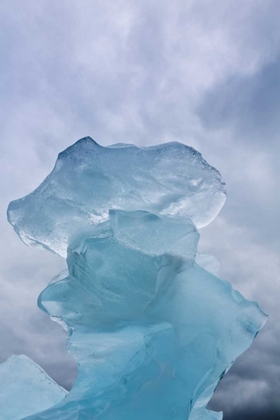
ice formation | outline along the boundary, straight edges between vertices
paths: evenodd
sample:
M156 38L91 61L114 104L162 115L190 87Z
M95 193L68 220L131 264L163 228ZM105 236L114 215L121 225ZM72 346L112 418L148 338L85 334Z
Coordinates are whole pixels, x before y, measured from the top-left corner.
M22 355L12 356L0 365L0 420L20 420L24 417L32 415L49 408L57 404L67 395L67 391L58 385L53 379L49 377L43 369L26 356Z
M9 204L8 219L22 240L29 245L42 247L67 258L68 271L59 274L40 295L38 301L39 307L68 329L68 351L78 363L78 376L73 388L62 401L50 408L42 407L27 419L38 420L56 419L67 420L221 420L223 415L206 409L207 405L218 383L237 357L248 348L267 318L256 302L248 301L227 282L216 277L217 261L206 255L197 254L199 235L197 229L210 223L218 213L225 200L225 186L218 171L209 165L197 151L180 143L169 143L154 147L140 148L130 145L119 144L103 148L89 137L80 140L60 154L52 172L38 188L28 196Z

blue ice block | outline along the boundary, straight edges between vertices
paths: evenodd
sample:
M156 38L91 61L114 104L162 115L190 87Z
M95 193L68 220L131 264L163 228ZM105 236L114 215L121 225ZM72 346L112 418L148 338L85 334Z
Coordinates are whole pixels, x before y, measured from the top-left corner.
M0 365L0 420L19 420L27 416L49 408L55 405L65 398L67 391L59 385L51 378L47 374L42 368L26 356L22 355L12 356Z
M199 237L198 228L210 223L217 214L225 201L225 185L218 171L212 167L193 149L179 143L169 143L153 147L143 148L127 145L100 146L90 138L84 138L60 154L53 171L37 189L26 197L9 203L8 219L22 240L29 245L38 246L67 257L68 270L57 276L40 295L38 301L39 307L68 330L67 349L78 364L78 377L71 391L62 401L45 410L41 408L27 419L36 420L222 420L222 413L209 412L207 405L217 385L237 357L248 348L267 319L256 302L248 301L227 282L217 277L218 262L212 256L197 254Z

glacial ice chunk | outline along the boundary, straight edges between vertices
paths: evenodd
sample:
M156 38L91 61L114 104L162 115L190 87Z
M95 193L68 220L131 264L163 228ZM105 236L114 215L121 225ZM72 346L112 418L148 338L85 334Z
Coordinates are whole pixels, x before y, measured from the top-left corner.
M237 357L248 348L267 319L256 302L248 301L226 281L216 277L218 264L214 257L197 253L199 237L198 228L207 224L216 216L225 200L225 186L218 171L210 166L195 150L179 143L172 143L146 148L120 144L105 148L100 146L89 138L84 138L60 154L53 171L37 189L26 197L10 203L8 211L9 220L22 240L29 245L39 246L67 257L68 270L55 277L38 298L38 306L68 331L67 349L78 364L78 377L73 387L64 399L43 411L29 416L27 420L222 420L222 413L214 413L206 408L217 385Z
M87 238L82 236L69 246L67 259L69 275L51 283L39 296L39 307L52 317L68 325L69 331L68 350L77 362L79 367L78 378L71 392L61 403L39 415L33 416L30 420L50 420L54 418L72 420L77 418L103 420L158 420L175 418L179 420L200 420L221 419L221 414L210 412L206 407L220 379L239 355L247 349L267 318L255 303L246 300L225 281L219 279L202 268L191 259L168 253L147 253L146 242L141 240L142 248L133 242L119 241L114 234L115 223L105 223ZM123 226L131 230L131 218L136 219L134 237L142 237L143 223L150 224L150 218L134 212L121 214ZM161 223L165 226L166 220Z
M67 395L67 391L59 385L51 378L47 374L42 368L26 356L22 355L12 356L0 365L0 420L20 420L24 417L40 412L53 406L60 402Z
M45 248L66 257L67 247L72 237L109 218L109 210L135 211L140 210L176 218L189 217L197 227L205 226L213 220L225 202L225 186L218 171L207 163L197 151L181 143L168 143L157 146L141 148L131 145L114 145L110 147L103 147L87 136L80 140L60 154L52 172L34 192L23 198L10 203L8 211L8 219L20 237L26 244Z

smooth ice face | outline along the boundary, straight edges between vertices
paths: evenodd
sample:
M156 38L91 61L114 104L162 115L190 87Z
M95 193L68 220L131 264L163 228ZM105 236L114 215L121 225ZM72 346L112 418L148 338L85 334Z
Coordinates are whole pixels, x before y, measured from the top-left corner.
M24 417L47 409L55 405L65 398L67 391L58 385L54 380L49 377L43 369L30 359L22 354L18 356L12 356L0 365L0 420L20 420Z
M148 212L143 211L133 212L127 212L115 210L109 211L110 220L110 224L112 228L114 236L118 241L130 248L141 250L146 253L154 255L160 255L164 253L171 253L177 255L181 255L187 258L194 259L197 252L197 248L199 237L197 230L191 219L185 218L175 218L163 216L157 216Z
M8 217L16 232L26 244L46 248L66 257L67 247L73 237L108 218L110 208L128 211L146 210L157 215L163 215L177 218L190 217L197 227L205 226L213 220L225 202L225 186L218 171L207 163L196 150L180 143L168 143L152 147L141 148L131 145L114 145L110 147L103 147L87 136L60 154L52 172L34 192L23 198L9 203Z
M26 197L11 203L8 210L9 220L22 240L28 244L42 247L67 257L68 270L58 275L40 295L38 301L39 307L68 330L68 350L78 363L78 376L74 387L60 403L27 418L34 420L222 420L222 414L207 410L207 405L218 383L237 357L249 347L252 341L265 322L266 317L256 302L248 301L227 282L216 277L219 265L215 257L197 253L199 235L197 228L206 225L215 217L225 200L225 186L217 170L213 168L193 149L179 143L171 143L149 148L139 148L129 145L117 145L107 148L102 147L89 138L84 138L60 154L53 171L35 191Z
M69 247L67 259L69 274L54 281L39 296L39 307L55 319L69 326L68 350L78 363L79 374L75 385L67 397L58 406L30 418L40 420L62 419L73 420L78 418L105 420L172 420L200 420L221 419L221 414L208 411L206 407L220 379L230 367L237 356L247 349L266 319L256 303L247 301L226 282L210 274L195 263L194 258L185 258L168 252L159 255L150 252L150 245L143 238L154 215L149 214L120 212L122 233L115 221L118 212L113 212L114 222L101 224L91 236L77 238ZM175 247L178 238L171 230L169 248ZM158 231L166 227L166 219L156 219ZM119 238L140 238L136 246L134 240L121 242ZM131 220L134 220L135 230L131 232ZM117 225L117 235L113 229Z

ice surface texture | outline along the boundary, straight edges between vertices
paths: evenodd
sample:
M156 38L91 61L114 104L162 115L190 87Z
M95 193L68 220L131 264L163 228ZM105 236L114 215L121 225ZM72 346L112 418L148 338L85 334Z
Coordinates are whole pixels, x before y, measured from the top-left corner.
M130 145L114 145L110 147L102 147L89 137L79 141L60 154L52 172L34 192L22 199L11 202L8 211L9 220L22 240L29 245L44 247L65 257L70 240L78 233L87 232L89 227L108 219L110 208L128 211L143 210L156 214L182 218L190 217L197 227L205 226L217 215L225 200L225 187L218 172L205 161L197 151L180 143L169 143L154 147L140 148Z
M67 391L61 387L50 378L43 369L27 357L23 355L13 356L0 365L0 420L20 420L24 417L38 412L51 407L58 403L67 395Z
M237 357L248 348L267 318L256 303L246 300L225 281L210 273L217 270L216 260L206 255L196 255L199 236L197 228L206 225L217 215L225 200L225 187L219 172L206 163L198 152L180 143L171 143L149 148L139 148L129 145L115 145L105 149L89 138L84 138L60 154L54 169L42 184L29 196L11 203L8 212L9 220L23 241L30 245L43 247L63 256L67 254L68 271L58 275L40 295L38 301L40 308L68 329L68 350L78 364L78 377L72 390L58 405L27 418L34 420L60 419L67 420L219 420L223 414L209 411L206 407L218 383Z

